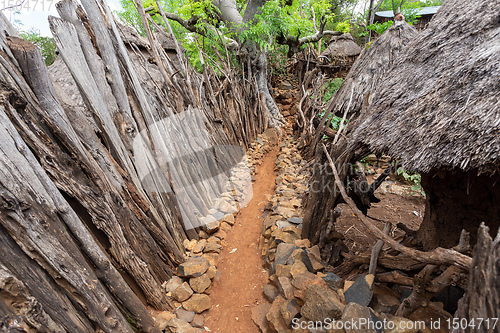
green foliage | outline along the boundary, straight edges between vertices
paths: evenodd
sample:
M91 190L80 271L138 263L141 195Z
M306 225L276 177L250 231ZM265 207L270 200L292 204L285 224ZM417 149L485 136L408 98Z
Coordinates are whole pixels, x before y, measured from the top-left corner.
M401 167L400 166L397 170L397 174L398 176L402 176L404 180L412 185L411 187L411 191L410 196L411 196L418 193L422 194L424 196L426 195L422 187L421 182L421 175L417 173L410 172L406 170L405 170Z
M191 64L198 72L202 72L202 60L200 56L200 49L202 52L203 60L217 72L220 72L219 67L212 64L220 62L216 52L226 61L226 53L220 36L216 35L209 26L215 27L227 36L231 35L226 29L217 19L219 11L210 0L197 1L191 0L160 0L160 4L165 11L177 14L186 21L195 15L199 20L196 27L204 31L207 37L202 36L189 32L177 22L170 20L169 23L177 40L181 43L186 50L187 56ZM119 17L129 25L133 26L140 33L145 37L145 32L139 15L132 0L120 0L123 10L117 13ZM159 13L157 7L156 0L143 0L143 4L144 8L153 7L155 10L150 13L154 21L159 25L166 27L162 17Z
M275 46L268 51L268 73L271 77L271 82L273 82L273 78L277 78L281 75L286 75L286 63L288 59L287 54L288 50L288 46L284 45L273 45Z
M340 88L342 84L343 80L342 78L334 78L326 81L323 87L325 91L323 97L323 102L325 103L329 101L333 96Z
M334 130L337 131L341 128L341 123L342 123L342 129L343 127L344 129L347 124L348 120L346 118L343 123L342 122L342 118L330 113L325 122L330 127ZM318 114L317 117L321 118L325 115L326 111L324 110ZM323 136L323 140L328 140L328 136L324 135Z
M40 50L43 58L47 66L51 65L56 59L56 46L53 38L41 36L40 31L35 29L36 28L32 28L26 31L22 31L20 34L22 38L36 45Z
M426 1L425 2L425 6L439 6L443 4L444 2L444 0L428 0Z
M402 10L402 13L405 17L405 21L411 25L417 24L418 23L418 19L422 16L420 15L418 15L419 9L420 8L409 8Z
M379 35L381 35L388 29L392 26L394 22L391 19L390 21L383 23L374 23L368 26L367 29L375 32ZM366 31L362 33L362 36L365 36L369 33Z
M206 65L211 67L216 74L222 74L222 69L221 60L227 63L228 61L237 67L236 59L231 53L227 54L226 53L222 43L216 38L208 38L194 34L191 35L192 40L186 40L183 44L186 49L190 64L195 68L195 70L201 73L203 69L202 64L202 59ZM199 53L201 49L202 54Z
M217 27L217 17L220 12L218 8L209 0L185 0L182 6L178 9L178 13L180 14L183 19L187 20L192 17L196 17L199 18L199 27L204 27L205 24L210 24Z
M315 100L316 101L312 103L319 103L325 105L341 87L344 78L335 78L331 79L326 79L320 88L308 98ZM325 124L330 127L334 130L338 130L341 126L342 118L339 117L331 113L330 112L325 120ZM321 119L326 115L326 110L324 109L315 116L319 119ZM342 127L345 127L347 123L347 120L344 120ZM323 140L328 140L327 136L323 134Z
M419 1L415 2L409 2L407 3L405 2L401 10L402 13L405 17L405 21L409 23L411 25L413 25L417 23L420 16L418 13L420 9L429 5L423 3Z
M196 41L184 43L184 44L186 51L190 63L192 67L193 66L196 71L201 73L202 71L202 66L203 62L202 60L206 63L208 59L204 59L206 58L201 59L199 50L198 49ZM212 41L208 39L206 41L200 38L200 39L203 46L206 42L208 44L212 44ZM193 38L197 38L194 35Z
M135 28L141 35L145 36L145 31L143 27L141 19L132 0L119 0L123 10L117 11L117 15L127 24ZM155 10L149 13L155 22L159 25L165 26L157 7L156 0L144 0L143 3L144 8L153 7ZM160 4L165 11L170 12L177 12L176 8L180 8L184 5L184 1L168 0L160 0ZM170 25L176 38L181 42L185 37L186 39L188 35L186 31L181 25L173 21L169 21Z
M347 33L351 32L351 25L349 21L347 19L346 21L342 21L337 23L335 27L335 30L343 33Z
M432 6L438 6L443 4L445 0L428 0L412 1L406 0L403 5L401 9L403 13L404 16L404 14L403 10L411 8L420 8ZM392 0L385 0L381 6L379 10L384 11L393 10L392 4ZM400 0L394 0L394 4L397 6L402 1Z
M327 122L330 120L330 127L335 130L339 130L340 129L340 125L343 119L337 116L333 115L330 119L330 116L327 120ZM342 127L345 127L347 123L347 120L344 120Z
M248 42L254 43L262 50L267 52L269 56L270 75L278 75L284 72L288 46L282 46L277 43L275 38L293 36L298 38L312 34L316 31L314 21L318 29L321 20L326 23L326 29L340 31L344 33L351 31L350 16L343 13L348 4L354 4L357 0L296 0L292 1L278 0L267 0L252 22L237 29L238 35L223 22L219 20L220 15L218 8L213 5L212 0L160 0L160 4L165 11L179 15L185 21L196 18L197 23L196 28L203 30L205 37L187 31L177 22L169 21L175 36L186 49L191 63L197 70L201 70L200 49L206 64L216 70L221 61L235 62L235 55L226 53L222 39L228 37L235 39L242 43ZM120 0L123 8L118 14L123 21L136 28L140 33L145 34L141 21L132 0ZM143 0L143 7L157 9L156 0ZM157 24L164 25L163 21L157 11L149 12ZM236 0L237 8L243 13L248 0ZM215 31L220 32L220 37Z
M341 21L345 21L346 19L350 19L350 17L352 13L352 7L357 5L358 0L329 0L330 6L330 10L333 15Z
M123 9L117 12L118 17L123 20L127 24L135 28L141 35L145 36L145 32L142 23L141 19L132 0L120 0L120 3Z
M240 39L249 40L257 44L262 50L269 50L273 45L275 36L290 36L300 37L309 35L314 32L314 18L318 26L321 16L328 23L333 21L335 16L330 11L330 3L326 0L318 0L311 2L306 5L301 0L294 0L290 6L283 0L268 0L262 8L261 13L256 15L253 21L248 24L240 35Z
M214 64L218 63L222 60L226 62L234 60L234 58L226 59L233 56L226 53L221 35L217 34L215 28L225 36L230 37L234 37L230 31L218 20L220 13L219 9L214 5L211 0L184 0L184 4L177 9L177 13L186 21L193 17L199 18L195 27L204 33L205 36L190 34L182 40L183 44L187 51L188 57L191 64L198 72L202 71L202 57L206 64L211 67L215 72L220 74L220 67Z

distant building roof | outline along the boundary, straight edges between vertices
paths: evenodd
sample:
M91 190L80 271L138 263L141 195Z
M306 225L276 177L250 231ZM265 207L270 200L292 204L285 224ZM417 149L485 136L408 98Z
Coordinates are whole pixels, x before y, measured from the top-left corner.
M353 37L349 32L340 36L333 36L330 41L330 43L326 50L320 56L334 56L332 57L339 56L356 56L360 54L363 49L357 45L354 41Z
M436 13L438 13L437 12L441 6L432 6L428 7L424 7L419 10L417 14L420 15L432 15ZM394 15L393 11L379 11L381 12L376 12L376 16L383 17L394 17Z

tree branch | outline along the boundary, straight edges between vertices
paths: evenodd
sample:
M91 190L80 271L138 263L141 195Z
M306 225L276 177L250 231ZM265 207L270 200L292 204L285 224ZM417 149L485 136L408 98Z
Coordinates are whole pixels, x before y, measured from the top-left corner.
M288 56L290 57L297 52L300 46L307 43L317 42L325 36L330 35L341 35L341 32L337 31L324 30L325 24L326 26L326 21L321 16L319 29L312 35L301 37L294 36L290 35L285 37L285 36L276 36L276 42L281 45L288 45L289 49ZM317 29L316 26L315 18L313 17L315 29Z
M299 45L300 45L311 42L316 42L318 41L325 36L329 35L333 36L337 36L342 35L342 33L338 31L324 30L326 31L318 31L313 35L298 38L298 41Z
M374 246L371 253L369 269L369 274L375 275L377 265L378 257L382 248L384 244L384 241L379 239ZM388 235L390 231L391 226L391 222L386 222L386 223L383 230L384 234Z
M372 12L370 17L369 24L370 25L374 23L374 18L376 13L380 8L384 1L385 0L380 0L378 4L377 4Z
M405 0L402 0L399 6L398 11L401 12L403 4L404 4Z
M205 32L198 28L194 25L199 21L197 20L190 20L189 22L184 20L179 16L178 15L173 13L163 12L164 16L169 19L177 22L187 30L191 32L197 33L201 35L205 36ZM145 10L148 11L149 8Z
M187 30L208 38L207 31L208 30L212 31L215 35L221 36L223 40L226 44L227 48L232 51L239 49L239 43L233 39L229 38L218 32L216 28L212 26L205 22L207 26L207 30L198 28L196 24L202 21L195 17L194 17L187 21L182 19L179 15L173 13L163 12L162 15L166 18L177 22Z
M370 0L369 5L367 20L367 25L371 24L370 23L370 19L371 19L374 8L373 9L374 0Z

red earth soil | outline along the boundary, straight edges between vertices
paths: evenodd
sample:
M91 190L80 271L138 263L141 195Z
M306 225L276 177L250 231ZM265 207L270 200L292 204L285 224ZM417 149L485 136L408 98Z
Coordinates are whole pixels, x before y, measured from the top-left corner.
M235 225L226 238L227 245L222 250L218 267L220 274L220 280L216 281L211 289L210 296L212 300L212 308L206 315L205 326L209 328L211 332L230 333L260 333L258 328L251 319L251 309L256 305L265 301L262 294L262 288L266 284L268 276L262 265L262 260L258 248L258 239L261 233L263 219L261 218L264 207L267 203L266 197L274 192L276 175L274 171L278 148L274 147L263 159L253 184L253 198L238 214L235 219Z

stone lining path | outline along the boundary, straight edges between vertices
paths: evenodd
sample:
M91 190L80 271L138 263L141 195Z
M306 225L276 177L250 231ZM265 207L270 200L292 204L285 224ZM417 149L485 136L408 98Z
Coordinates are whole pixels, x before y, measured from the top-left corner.
M209 328L211 332L258 333L258 329L253 323L251 317L251 309L256 305L264 301L261 288L267 283L267 273L262 266L262 261L258 247L258 239L261 233L262 225L262 214L270 196L274 191L276 175L274 171L277 150L276 148L264 156L261 165L257 167L256 180L253 184L253 197L247 206L240 210L235 219L236 223L226 239L227 244L221 252L218 267L220 274L220 280L215 282L210 294L212 299L213 307L207 314L207 321L205 326Z

